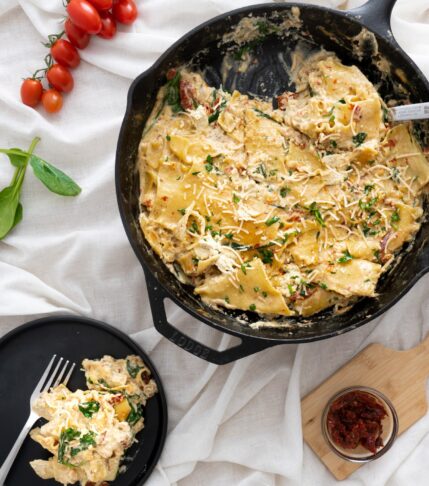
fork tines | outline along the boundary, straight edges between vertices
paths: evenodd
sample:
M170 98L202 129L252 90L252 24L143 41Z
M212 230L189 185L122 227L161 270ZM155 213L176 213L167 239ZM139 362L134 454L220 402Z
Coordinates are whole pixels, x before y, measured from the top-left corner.
M64 362L64 358L60 356L57 362L57 355L53 355L53 356L42 376L33 393L33 398L46 391L49 391L50 388L58 386L60 383L67 385L68 382L75 367L75 363L72 363L68 360ZM56 362L54 370L52 372L51 370L55 363Z

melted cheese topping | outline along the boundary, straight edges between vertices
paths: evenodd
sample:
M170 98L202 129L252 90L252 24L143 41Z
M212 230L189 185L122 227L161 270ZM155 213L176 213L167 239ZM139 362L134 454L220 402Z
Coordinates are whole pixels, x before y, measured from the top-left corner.
M391 126L384 120L384 104L373 86L357 67L345 65L326 51L302 64L297 74L298 93L285 93L278 98L279 109L273 109L271 103L254 99L235 91L231 94L208 86L198 74L184 71L171 74L169 82L161 90L139 147L138 164L141 183L141 228L149 244L182 282L193 285L197 294L209 305L253 311L266 315L310 315L332 306L346 307L362 296L375 296L378 278L391 264L397 251L416 234L422 214L422 190L429 180L429 164L406 124Z
M142 407L146 404L146 400L155 394L157 390L155 382L150 379L150 373L139 356L129 356L125 359L116 360L109 356L105 356L100 360L84 360L83 365L89 390L70 391L62 384L40 395L33 407L37 413L48 421L45 425L32 430L30 434L32 438L54 455L48 460L34 460L29 464L42 479L54 479L63 484L72 484L79 481L83 485L90 483L96 486L115 479L120 469L120 463L126 450L136 441L135 436L144 426Z

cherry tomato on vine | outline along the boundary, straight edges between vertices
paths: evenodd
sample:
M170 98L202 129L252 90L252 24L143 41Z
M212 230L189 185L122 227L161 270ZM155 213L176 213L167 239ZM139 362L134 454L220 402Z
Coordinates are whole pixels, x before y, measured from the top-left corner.
M89 34L96 34L101 31L102 25L100 17L98 12L94 6L86 0L71 0L66 9L72 22L83 30Z
M69 92L73 89L74 85L73 78L69 70L65 67L59 64L55 64L47 70L47 78L50 84L57 90L63 92Z
M134 22L137 17L138 13L137 7L134 0L114 0L112 11L113 15L118 22L125 24L130 24Z
M117 28L116 25L116 21L112 14L109 12L101 12L100 14L103 26L102 25L102 30L97 35L105 39L109 39L113 38L116 33Z
M111 9L113 4L113 0L88 0L99 12L106 11Z
M63 66L70 68L74 68L78 66L80 62L80 57L76 49L71 42L63 39L58 39L51 47L51 54L55 61Z
M42 103L45 109L49 113L54 113L59 111L62 108L63 102L62 94L55 89L49 89L44 91L42 97Z
M69 19L67 19L64 24L65 32L67 36L70 41L76 48L83 49L87 47L89 43L90 39L90 35L86 32L77 26Z
M21 99L24 104L33 107L37 106L41 99L43 90L42 83L37 79L31 78L27 78L22 83L20 92L21 94Z

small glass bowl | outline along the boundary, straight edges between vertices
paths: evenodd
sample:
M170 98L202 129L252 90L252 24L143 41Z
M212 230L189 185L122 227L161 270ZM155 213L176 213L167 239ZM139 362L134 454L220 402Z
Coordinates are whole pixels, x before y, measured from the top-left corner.
M380 457L389 450L397 437L398 429L398 417L394 407L390 400L380 392L371 388L363 386L354 386L341 390L330 399L327 404L322 415L322 431L326 441L334 453L346 460L359 463L370 462ZM360 391L368 394L372 396L383 406L386 411L387 415L382 421L383 432L382 434L383 446L378 449L375 454L369 451L361 445L354 449L346 449L336 444L331 437L327 425L327 418L329 410L333 402L340 397L352 391Z

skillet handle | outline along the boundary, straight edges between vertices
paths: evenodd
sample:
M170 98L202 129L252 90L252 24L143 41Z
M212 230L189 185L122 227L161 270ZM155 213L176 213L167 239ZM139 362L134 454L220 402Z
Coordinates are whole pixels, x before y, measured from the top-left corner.
M279 343L249 338L241 338L241 343L222 352L204 345L178 330L168 322L164 303L164 299L169 297L151 273L145 269L145 273L148 292L154 324L157 331L172 342L186 351L200 358L215 364L220 365L226 364L253 354L278 344Z
M365 4L354 9L349 10L349 13L356 17L364 24L372 30L391 41L394 41L391 30L391 24L390 20L392 11L397 0L368 0Z

